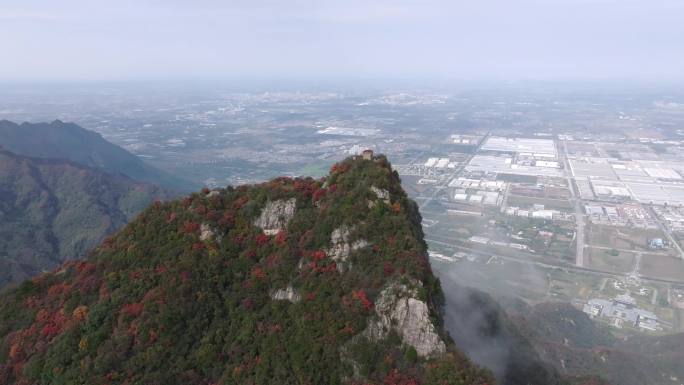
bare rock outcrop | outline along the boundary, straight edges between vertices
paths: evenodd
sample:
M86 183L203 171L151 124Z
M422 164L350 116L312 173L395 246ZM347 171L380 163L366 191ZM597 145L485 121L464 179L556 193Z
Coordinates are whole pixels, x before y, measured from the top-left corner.
M352 242L350 240L350 235L353 229L347 226L342 226L332 231L331 237L331 247L325 253L338 264L338 271L342 272L344 269L344 265L347 261L352 251L360 249L367 246L368 242L363 239L358 239Z
M371 186L370 189L376 196L378 199L382 200L387 204L391 203L390 202L390 194L388 190L379 188L375 186Z
M294 215L296 206L296 198L292 198L287 200L282 199L274 201L269 201L262 210L260 216L254 221L254 225L261 228L266 235L274 235L286 227L287 223L291 220Z
M365 336L372 340L378 340L386 338L390 331L394 330L402 338L403 342L415 348L417 353L423 357L440 354L446 352L446 346L436 331L435 327L430 318L429 309L426 303L418 299L416 286L421 285L417 282L413 282L415 288L409 288L406 284L392 283L381 292L375 304L376 319L372 320L364 332Z
M208 224L204 223L202 223L200 227L200 240L203 241L211 240L215 238L215 233Z
M277 289L271 293L271 298L274 300L286 300L295 303L299 302L301 300L301 296L292 286L288 286L284 289Z

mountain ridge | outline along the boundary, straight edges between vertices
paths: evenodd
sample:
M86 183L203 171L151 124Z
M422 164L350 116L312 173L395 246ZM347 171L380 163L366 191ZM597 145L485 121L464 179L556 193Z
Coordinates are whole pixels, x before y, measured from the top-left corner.
M65 123L59 120L48 123L32 123L24 122L19 124L6 120L0 120L0 146L16 154L37 158L60 159L68 160L115 175L121 174L138 181L160 185L168 189L188 192L192 184L149 165L136 156L122 148L106 140L98 133L86 129L74 123Z
M50 269L67 260L81 257L107 235L124 224L155 199L168 198L170 194L154 186L136 181L124 176L113 176L96 169L84 166L72 161L35 158L15 154L4 148L0 149L0 288L32 276L45 269Z

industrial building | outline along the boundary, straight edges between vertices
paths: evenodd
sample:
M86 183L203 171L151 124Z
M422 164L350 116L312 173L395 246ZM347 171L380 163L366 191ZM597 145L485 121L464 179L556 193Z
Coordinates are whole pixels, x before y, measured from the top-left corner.
M589 300L583 307L583 311L591 317L598 317L606 319L615 327L621 328L626 324L643 330L654 331L661 329L657 315L652 312L637 307L636 301L632 297L626 294L616 296L616 297L610 300L600 299L598 298Z

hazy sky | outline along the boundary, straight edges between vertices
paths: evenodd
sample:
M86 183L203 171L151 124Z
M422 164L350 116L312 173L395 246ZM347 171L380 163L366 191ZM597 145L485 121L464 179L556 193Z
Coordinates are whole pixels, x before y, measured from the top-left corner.
M1 0L0 8L0 80L128 79L282 77L425 77L462 79L593 78L661 79L684 79L684 0L268 0Z

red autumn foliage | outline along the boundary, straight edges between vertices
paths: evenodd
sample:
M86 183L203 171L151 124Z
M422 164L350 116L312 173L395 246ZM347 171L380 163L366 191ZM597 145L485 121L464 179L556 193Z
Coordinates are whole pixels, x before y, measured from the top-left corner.
M167 272L167 268L165 266L161 265L159 265L155 270L156 273L158 274L162 274Z
M356 290L352 291L352 298L353 298L359 301L363 306L365 310L369 311L373 309L374 305L372 301L368 299L367 295L363 289L359 290Z
M98 277L93 274L87 274L83 273L75 282L74 285L74 289L83 292L91 292L97 289L101 285L101 281Z
M77 262L76 265L76 270L80 273L90 274L91 273L95 271L96 267L97 266L93 263L87 262Z
M235 222L235 214L231 211L225 211L221 219L220 219L218 223L222 226L225 227L230 227L234 226Z
M337 271L337 266L335 262L330 263L326 264L324 263L322 264L318 264L319 260L314 260L308 264L308 268L313 271L319 273L328 273Z
M114 238L113 236L109 236L105 238L102 243L103 248L108 249L112 249L114 244Z
M200 242L195 242L192 246L192 250L203 250L205 247L204 243Z
M198 232L201 226L197 223L192 221L188 221L184 223L183 228L183 232L186 234L194 234Z
M266 278L266 274L260 266L256 266L252 269L251 274L251 276L255 279L260 279L262 280Z
M206 215L206 218L211 221L216 221L218 218L219 220L219 212L216 210L209 210Z
M187 197L183 199L182 202L183 207L186 209L191 205L193 201L192 197Z
M48 323L50 324L45 325L41 331L41 336L42 336L49 339L55 336L60 333L60 329L56 324L52 323Z
M391 209L396 213L400 213L401 211L401 206L399 202L396 202L391 205Z
M245 204L249 201L249 197L247 196L242 196L234 201L232 207L236 210L240 209Z
M334 184L330 186L329 185L328 192L332 194L333 193L335 193L337 189L337 185L335 184Z
M40 309L36 314L35 321L39 323L44 323L49 321L51 317L50 313L45 309Z
M254 302L252 298L250 297L244 298L241 302L242 307L247 310L252 310L254 306Z
M267 235L262 233L256 236L255 240L258 246L262 246L268 244L269 240L270 242L270 237Z
M320 273L328 273L337 271L337 266L335 262L330 263L330 264L320 267L319 267L315 270Z
M277 234L275 238L275 241L277 245L282 246L286 244L287 242L287 232L284 230L280 230Z
M143 271L141 270L136 270L129 273L129 275L130 279L136 281L140 279L143 275Z
M256 251L254 249L250 249L245 252L245 256L250 259L255 259L257 255Z
M394 266L391 263L387 262L384 265L383 270L386 276L387 275L392 275L395 270Z
M70 290L71 286L65 283L59 283L52 286L48 289L48 294L50 297L54 297L59 295L62 294L68 294Z
M332 174L338 173L340 174L344 173L348 171L350 166L348 164L344 163L341 164L339 163L332 165L330 172Z
M321 199L326 195L327 191L325 188L319 188L313 193L312 198L314 202L318 201Z
M40 303L40 301L39 297L35 296L30 296L32 297L28 297L24 302L24 306L28 308L33 308L37 307Z
M318 250L311 253L310 256L311 257L313 261L320 261L326 258L327 255L326 255L325 251L321 250Z
M420 385L417 379L407 376L401 374L397 369L393 369L385 378L382 382L386 385Z
M206 206L205 206L201 204L194 208L195 213L202 215L206 214L207 210Z
M144 308L144 304L141 302L137 302L139 303L132 303L124 305L121 310L121 313L133 317L138 317L142 312Z
M201 191L204 195L206 195L210 193L210 189L207 187L203 187Z
M11 361L15 361L21 358L22 353L21 346L17 343L15 343L11 345L9 352L9 357Z

